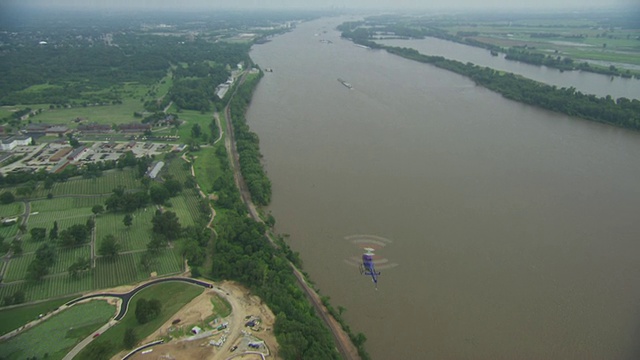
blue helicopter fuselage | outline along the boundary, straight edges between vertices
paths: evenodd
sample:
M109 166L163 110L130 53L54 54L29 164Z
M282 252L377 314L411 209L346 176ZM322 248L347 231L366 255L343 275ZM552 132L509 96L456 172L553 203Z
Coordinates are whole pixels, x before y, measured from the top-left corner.
M380 273L381 272L376 272L373 260L373 254L366 253L362 255L362 265L364 269L364 274L372 277L373 282L377 284L377 277Z

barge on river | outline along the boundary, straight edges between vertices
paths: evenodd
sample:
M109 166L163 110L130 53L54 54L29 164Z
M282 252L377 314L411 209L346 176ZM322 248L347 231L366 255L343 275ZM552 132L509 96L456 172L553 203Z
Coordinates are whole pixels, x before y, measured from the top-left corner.
M336 79L343 85L348 88L351 89L353 89L353 86L348 82L340 78Z

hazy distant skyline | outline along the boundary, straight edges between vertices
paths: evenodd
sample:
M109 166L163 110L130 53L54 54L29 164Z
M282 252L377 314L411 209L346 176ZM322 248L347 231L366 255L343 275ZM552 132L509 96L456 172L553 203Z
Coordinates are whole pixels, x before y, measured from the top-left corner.
M456 9L478 9L487 8L508 9L527 8L550 9L555 8L572 9L579 9L611 7L631 7L640 8L640 2L633 0L520 0L513 1L505 0L450 0L446 1L428 0L337 0L331 1L307 0L168 0L0 0L0 8L7 6L23 6L49 8L54 7L71 7L79 9L99 8L104 9L127 9L134 8L157 9L204 9L208 8L217 9L323 9L336 8L361 9L389 8L407 9L411 8L430 9L443 9L447 8Z

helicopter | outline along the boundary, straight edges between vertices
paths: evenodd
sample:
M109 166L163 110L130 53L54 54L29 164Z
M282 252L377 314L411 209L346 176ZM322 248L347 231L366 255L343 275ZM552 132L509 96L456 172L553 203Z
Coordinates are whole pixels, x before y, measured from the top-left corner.
M360 271L361 275L371 276L372 280L375 284L377 290L378 277L381 273L377 271L376 272L373 258L374 256L374 248L364 248L365 252L362 256L362 262L360 265Z

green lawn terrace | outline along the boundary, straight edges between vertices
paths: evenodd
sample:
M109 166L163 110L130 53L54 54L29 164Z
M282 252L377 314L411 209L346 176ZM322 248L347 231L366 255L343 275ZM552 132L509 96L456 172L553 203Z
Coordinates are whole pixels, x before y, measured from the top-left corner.
M34 356L40 359L62 359L67 352L80 341L102 326L114 315L116 308L105 301L98 300L80 304L78 304L56 315L39 325L11 339L0 344L0 351L5 359L22 359Z
M0 204L0 219L11 218L17 217L18 216L23 215L24 211L24 204L20 202L13 202L15 203L5 204Z

